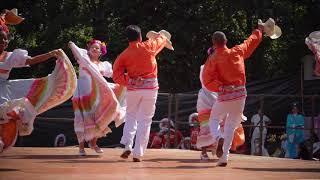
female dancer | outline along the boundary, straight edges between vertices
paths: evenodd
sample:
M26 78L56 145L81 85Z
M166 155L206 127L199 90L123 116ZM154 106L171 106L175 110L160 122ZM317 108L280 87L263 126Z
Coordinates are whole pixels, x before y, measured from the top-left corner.
M71 97L76 87L76 75L71 63L62 50L55 50L50 52L32 57L29 56L27 50L16 49L12 52L5 51L9 43L8 36L8 29L3 28L0 25L0 152L14 145L18 134L22 136L31 134L35 117L39 114L62 103ZM55 69L49 76L35 79L28 79L8 80L10 72L13 68L25 67L31 65L43 62L55 57L57 59Z
M97 153L103 153L103 151L97 144L97 139L104 136L111 131L108 126L110 122L114 120L117 126L121 124L124 117L125 108L120 107L125 88L121 86L107 82L102 76L108 77L112 77L112 65L108 62L101 62L100 57L106 54L107 50L105 44L98 40L90 40L87 45L87 50L77 47L73 42L69 42L69 45L80 67L79 74L78 85L72 100L75 117L74 122L74 127L79 143L79 155L83 156L87 155L84 149L84 143L89 141L89 146Z

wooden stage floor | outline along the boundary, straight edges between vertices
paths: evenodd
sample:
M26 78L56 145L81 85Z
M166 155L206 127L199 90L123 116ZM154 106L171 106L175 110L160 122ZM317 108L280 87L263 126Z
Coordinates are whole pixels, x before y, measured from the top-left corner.
M320 179L320 161L311 161L295 160L265 157L241 155L232 154L229 163L227 167L215 167L217 159L213 159L208 162L201 162L199 159L199 152L195 151L181 150L164 150L148 149L142 162L134 163L131 158L124 160L120 159L121 149L104 149L104 154L100 156L95 154L92 150L86 149L88 157L79 157L77 147L57 148L19 148L15 147L0 155L0 180L18 180L22 179L27 180L37 179L42 180L65 180L74 179L78 180L87 179L93 180L100 179L108 180L112 179L127 180L140 180L142 179L153 180L157 179L166 180L176 179L181 180L196 179L200 180L211 179L231 179L235 180L244 179L275 179L279 180L286 179Z

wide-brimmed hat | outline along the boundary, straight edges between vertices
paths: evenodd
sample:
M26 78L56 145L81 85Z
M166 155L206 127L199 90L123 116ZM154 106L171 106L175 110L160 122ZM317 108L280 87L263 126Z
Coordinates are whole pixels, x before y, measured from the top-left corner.
M5 18L6 24L11 25L16 25L20 23L25 19L23 18L22 17L18 15L18 11L15 7L14 9L10 9L12 10L6 12Z
M315 31L309 34L309 38L313 39L312 40L317 42L320 41L320 31Z
M264 31L268 37L269 36L272 39L276 39L280 37L282 34L281 28L275 24L275 23L274 19L270 18L264 23L262 22L260 18L258 21L258 24L260 24L264 26Z
M147 38L149 39L153 39L160 35L164 36L166 38L166 42L165 47L171 50L175 50L174 49L172 45L172 43L170 39L171 39L171 35L168 31L164 30L162 30L158 32L153 31L149 31L146 35Z

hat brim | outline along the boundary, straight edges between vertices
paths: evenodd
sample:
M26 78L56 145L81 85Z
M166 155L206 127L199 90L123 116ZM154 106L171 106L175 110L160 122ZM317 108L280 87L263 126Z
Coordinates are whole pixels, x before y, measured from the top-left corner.
M273 31L272 35L268 36L272 39L276 39L279 38L282 34L281 28L279 26L275 25L274 29L274 33Z
M315 31L309 34L309 38L316 39L316 40L320 40L320 31Z
M172 42L170 40L166 39L166 43L165 46L167 49L174 50L173 45L172 47Z
M160 32L161 33L153 31L149 31L146 35L147 38L149 39L153 39L160 35L163 35L165 38L166 36ZM174 50L173 45L172 47L172 42L167 38L166 38L166 42L165 46L167 49Z
M11 25L16 25L21 23L21 22L25 19L15 14L11 11L8 11L5 16L6 24Z

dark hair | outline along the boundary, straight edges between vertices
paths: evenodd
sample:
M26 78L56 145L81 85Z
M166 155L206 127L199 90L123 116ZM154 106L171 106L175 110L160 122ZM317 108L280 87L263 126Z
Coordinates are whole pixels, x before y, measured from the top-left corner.
M213 44L214 44L218 46L222 46L226 44L227 40L227 39L224 33L220 31L216 31L212 36L212 40Z
M293 102L291 106L293 110L294 107L295 108L299 109L299 103L298 102L294 102L294 104Z
M139 27L136 25L130 25L126 27L126 34L129 42L133 41L137 41L141 36L141 31L140 27Z

